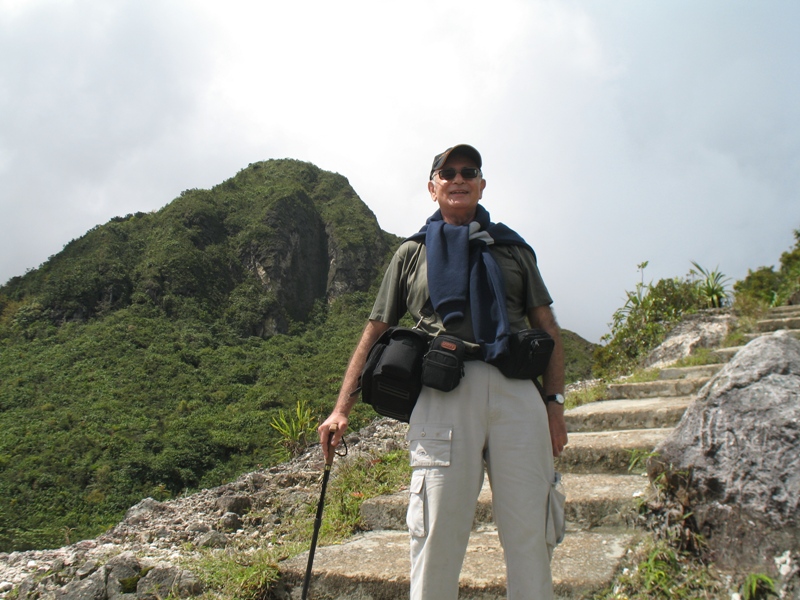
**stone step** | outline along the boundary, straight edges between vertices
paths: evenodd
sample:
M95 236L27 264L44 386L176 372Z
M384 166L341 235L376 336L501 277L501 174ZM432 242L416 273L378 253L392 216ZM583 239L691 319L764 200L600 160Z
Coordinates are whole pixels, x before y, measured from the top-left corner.
M569 442L560 456L555 460L556 470L564 473L627 474L632 455L635 451L650 452L674 430L670 428L659 428L657 429L642 429L569 434Z
M770 335L774 332L757 332L755 333L748 333L743 336L748 342L761 336ZM800 339L800 329L791 329L787 330L788 334L796 338Z
M709 364L707 365L684 367L667 367L660 370L659 377L660 380L691 379L704 378L711 378L722 368L723 364Z
M695 396L677 396L661 398L608 400L589 403L566 411L565 416L568 432L583 432L640 429L675 427Z
M623 475L565 474L562 478L562 488L567 497L565 510L566 518L572 530L606 526L626 525L636 507L636 498L645 492L649 480L637 475ZM367 530L406 530L406 513L408 501L408 491L366 500L361 507L361 527ZM473 526L476 530L493 523L490 485L486 480L479 497Z
M773 307L769 309L770 316L777 318L783 317L796 316L800 317L800 305L789 305L785 306Z
M629 524L636 513L638 505L637 499L645 494L649 485L649 479L643 475L574 474L567 473L562 476L562 490L567 496L565 513L570 531L591 529L599 527L617 527Z
M344 544L317 548L308 595L315 600L390 599L400 600L409 598L409 537L407 532L391 531L374 531L356 536ZM621 559L637 537L636 532L623 530L615 532L587 532L569 533L553 553L552 570L556 597L560 600L576 600L601 589L610 583ZM503 552L495 528L488 528L471 535L460 578L459 600L500 600L506 598ZM273 597L287 599L300 597L308 559L307 552L279 564L280 581Z
M772 332L785 329L792 330L800 330L800 317L792 316L785 317L773 318L761 320L756 323L756 329L760 332Z
M718 348L713 350L713 353L717 356L722 360L726 362L730 361L736 353L745 346L731 346L733 347Z
M613 383L608 385L607 394L608 399L630 399L687 396L695 394L708 381L710 377L699 377L688 379L661 380L631 383Z

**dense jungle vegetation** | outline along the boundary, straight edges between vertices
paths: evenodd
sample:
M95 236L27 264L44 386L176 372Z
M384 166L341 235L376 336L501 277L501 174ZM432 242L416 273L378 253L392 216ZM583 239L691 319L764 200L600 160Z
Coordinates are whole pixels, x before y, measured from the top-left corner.
M336 395L343 371L369 312L375 285L399 239L384 232L344 177L292 159L253 164L211 190L188 190L158 212L115 218L71 242L41 266L0 286L0 551L53 547L96 535L118 522L129 507L148 496L161 500L228 481L243 473L286 457L280 433L271 425L300 402L315 420L327 414ZM593 345L565 331L569 380L588 377ZM370 407L357 406L352 425L356 430L374 416Z

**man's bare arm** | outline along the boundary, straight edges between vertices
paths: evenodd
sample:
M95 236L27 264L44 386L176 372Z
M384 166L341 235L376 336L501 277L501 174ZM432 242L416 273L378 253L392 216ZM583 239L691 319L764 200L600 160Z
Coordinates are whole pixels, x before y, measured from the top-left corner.
M386 323L370 320L367 324L348 364L334 409L328 418L319 426L318 431L324 455L327 459L332 449L339 445L348 425L350 411L358 399L358 380L362 371L371 347L374 343L390 326ZM331 439L330 435L331 423L336 423L338 428ZM330 439L330 446L327 444Z
M543 376L543 384L545 395L563 394L565 385L565 362L563 344L559 327L554 314L549 306L540 306L530 309L528 316L532 327L545 330L555 341L555 346L546 370ZM546 402L553 454L556 458L567 444L568 438L564 416L564 407L554 402Z

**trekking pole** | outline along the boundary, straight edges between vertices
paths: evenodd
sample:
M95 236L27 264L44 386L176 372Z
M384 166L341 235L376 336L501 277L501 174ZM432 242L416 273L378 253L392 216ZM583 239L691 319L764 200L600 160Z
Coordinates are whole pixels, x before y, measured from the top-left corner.
M314 527L302 592L301 600L306 600L311 578L312 568L319 531L321 526L325 495L328 481L333 461L334 453L330 445L334 435L338 428L337 423L331 423L329 433L328 443L330 451L329 456L326 460L323 476L321 492L314 523Z

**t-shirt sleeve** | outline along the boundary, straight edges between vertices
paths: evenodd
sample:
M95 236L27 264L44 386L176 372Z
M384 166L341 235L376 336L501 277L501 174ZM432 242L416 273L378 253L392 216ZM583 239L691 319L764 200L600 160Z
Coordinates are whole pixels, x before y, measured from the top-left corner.
M405 260L407 247L404 243L395 253L385 273L373 306L369 319L386 323L394 327L407 310L405 289L406 285Z
M526 312L530 309L538 306L551 305L553 301L543 280L534 256L532 252L528 249L523 247L514 247L513 251L518 254L518 259L525 273L525 304Z

